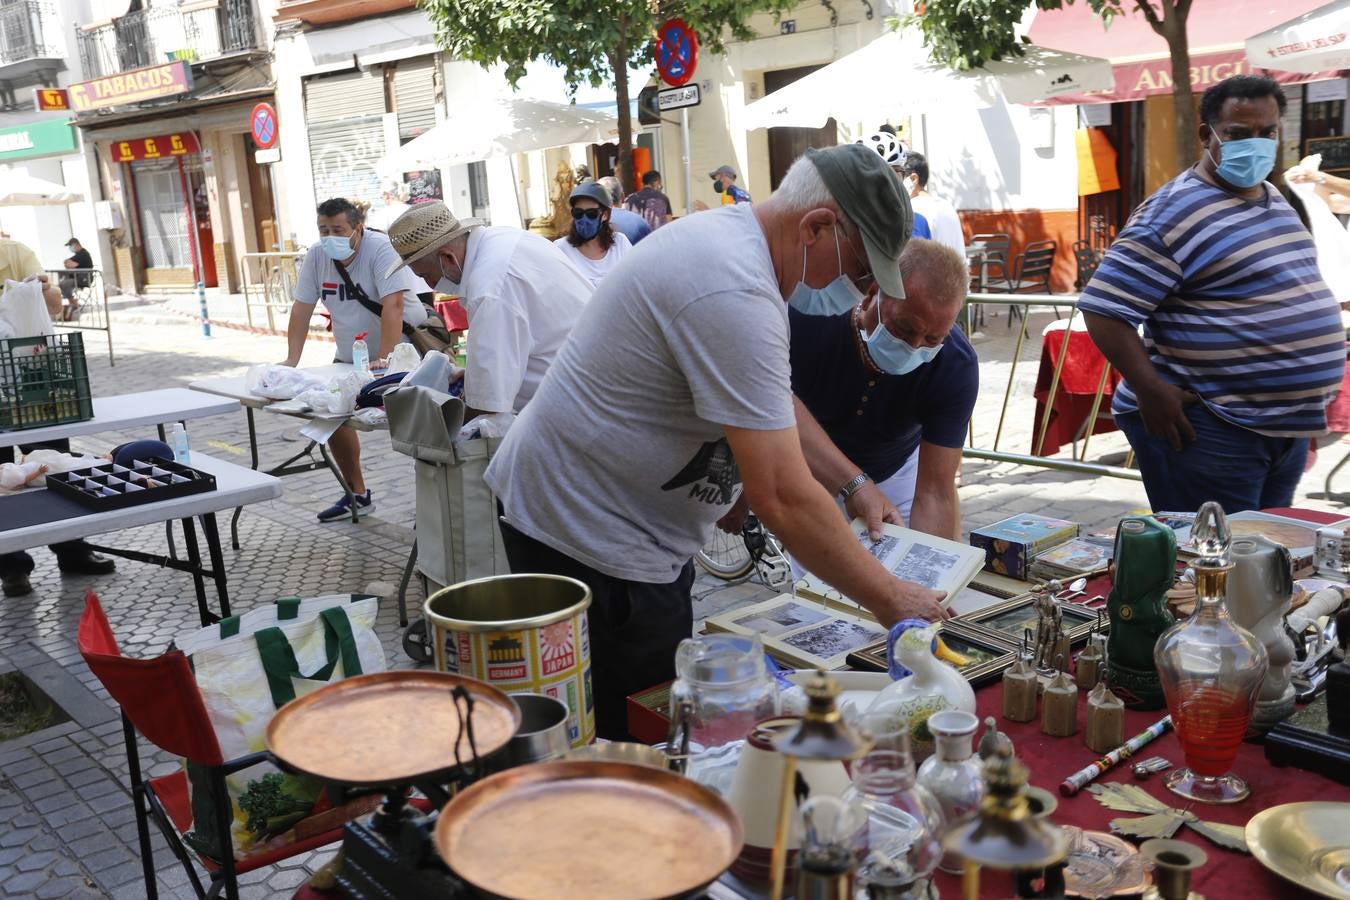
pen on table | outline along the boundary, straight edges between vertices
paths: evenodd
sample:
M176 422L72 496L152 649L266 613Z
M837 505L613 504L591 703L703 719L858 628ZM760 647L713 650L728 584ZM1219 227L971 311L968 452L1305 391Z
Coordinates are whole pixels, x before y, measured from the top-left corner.
M1166 732L1172 726L1172 717L1168 715L1098 760L1069 776L1062 782L1059 788L1061 795L1068 797L1073 795L1090 782Z

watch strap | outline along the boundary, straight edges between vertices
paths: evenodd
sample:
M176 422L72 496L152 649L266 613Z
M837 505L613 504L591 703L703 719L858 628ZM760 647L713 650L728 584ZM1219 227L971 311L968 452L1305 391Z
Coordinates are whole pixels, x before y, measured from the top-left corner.
M865 484L870 480L865 473L860 472L843 485L836 494L842 500L847 500L861 488Z

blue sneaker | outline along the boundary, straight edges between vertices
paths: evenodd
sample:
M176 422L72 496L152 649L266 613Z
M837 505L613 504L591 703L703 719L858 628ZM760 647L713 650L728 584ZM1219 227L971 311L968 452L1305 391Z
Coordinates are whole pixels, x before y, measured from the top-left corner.
M322 522L328 522L350 517L351 512L350 499L345 493L338 501L318 514L318 520ZM354 495L358 518L374 511L373 498L369 488L363 495L359 494Z

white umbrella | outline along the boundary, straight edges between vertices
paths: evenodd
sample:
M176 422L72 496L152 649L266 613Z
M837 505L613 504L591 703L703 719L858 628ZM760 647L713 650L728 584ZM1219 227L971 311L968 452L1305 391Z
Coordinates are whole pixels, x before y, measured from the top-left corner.
M463 105L451 104L447 117L428 131L383 158L378 166L381 171L392 173L469 163L513 154L577 143L603 143L616 139L618 132L617 118L595 110L534 99L507 97L489 97Z
M81 194L71 191L63 185L18 172L10 167L0 167L0 206L64 206L79 202L83 199Z
M1063 94L1111 88L1114 82L1109 61L1031 46L1023 58L1007 60L968 72L955 72L934 62L917 34L889 31L863 47L746 106L747 129L784 126L817 128L831 118L841 123L872 122L879 118L959 107L979 109L992 107L1001 93L1011 102L1026 103Z
M1305 73L1312 73L1350 68L1350 0L1337 1L1293 19L1246 40L1246 54L1253 67Z

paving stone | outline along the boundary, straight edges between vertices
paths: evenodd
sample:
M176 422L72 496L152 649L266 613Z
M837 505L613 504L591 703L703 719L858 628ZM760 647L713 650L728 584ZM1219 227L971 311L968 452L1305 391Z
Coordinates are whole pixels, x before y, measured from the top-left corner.
M3 889L12 896L22 896L33 893L46 882L47 876L45 872L38 871L19 874L3 879Z
M30 872L44 869L56 860L56 854L49 852L28 852L14 864L14 868L21 872Z
M45 781L30 787L23 788L24 793L31 801L59 794L64 795L70 792L70 787L58 778L51 780Z
M15 786L26 793L32 788L41 784L57 780L58 776L55 770L43 765L20 774L12 776L9 780Z
M133 859L132 854L119 842L115 846L87 855L82 854L80 858L81 863L101 881L105 870Z
M133 860L129 862L121 863L96 873L98 881L106 887L115 888L125 885L131 886L144 892L144 870L139 860Z
M125 791L115 790L106 794L88 799L87 804L97 813L106 813L122 807L131 805L131 799Z
M42 900L55 900L55 898L65 898L86 887L83 880L77 877L59 877L48 880L34 891L34 896Z

